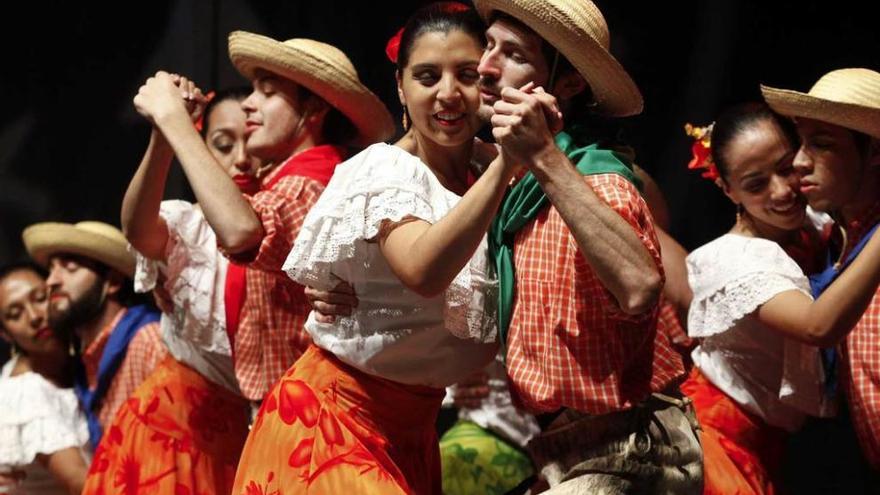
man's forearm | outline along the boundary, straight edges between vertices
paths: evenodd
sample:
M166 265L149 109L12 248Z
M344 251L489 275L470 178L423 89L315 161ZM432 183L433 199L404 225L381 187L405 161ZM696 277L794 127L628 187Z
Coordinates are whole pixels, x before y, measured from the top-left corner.
M549 200L559 212L575 239L582 254L605 288L614 296L620 307L626 314L639 314L649 309L656 303L662 289L663 281L656 263L630 224L600 198L594 192L564 154L557 147L537 155L531 168Z
M121 208L120 218L123 231L132 246L149 259L163 259L168 236L167 228L159 215L159 211L168 172L173 156L173 150L158 130L153 129L146 152L126 191Z
M219 244L229 253L234 254L248 251L258 246L263 236L263 229L259 219L250 205L242 196L236 185L216 161L188 119L175 115L157 124L172 146L205 216L217 236Z

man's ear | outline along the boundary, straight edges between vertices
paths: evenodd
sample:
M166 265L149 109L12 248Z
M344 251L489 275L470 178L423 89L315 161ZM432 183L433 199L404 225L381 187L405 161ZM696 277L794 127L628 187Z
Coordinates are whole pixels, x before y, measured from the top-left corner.
M880 167L880 139L872 137L869 143L868 152L868 165L872 167Z
M584 78L576 70L571 70L564 74L559 76L552 89L551 94L561 101L569 100L587 89L588 85Z
M104 284L105 286L105 294L108 296L115 296L122 288L123 284L130 283L122 274L114 270L109 270L105 278Z

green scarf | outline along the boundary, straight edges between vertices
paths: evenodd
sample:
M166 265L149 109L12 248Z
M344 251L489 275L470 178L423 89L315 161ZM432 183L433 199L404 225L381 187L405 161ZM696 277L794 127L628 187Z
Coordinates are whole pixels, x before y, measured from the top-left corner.
M499 282L498 320L499 340L502 346L506 347L507 334L510 323L515 295L515 273L513 253L514 239L518 230L535 218L549 202L536 177L530 172L508 191L488 232L489 254L493 257ZM582 175L617 173L640 188L640 182L633 171L628 158L621 152L604 149L600 149L596 143L583 147L578 147L575 142L575 138L565 131L558 133L555 139L557 145ZM571 132L576 133L578 128L572 128Z

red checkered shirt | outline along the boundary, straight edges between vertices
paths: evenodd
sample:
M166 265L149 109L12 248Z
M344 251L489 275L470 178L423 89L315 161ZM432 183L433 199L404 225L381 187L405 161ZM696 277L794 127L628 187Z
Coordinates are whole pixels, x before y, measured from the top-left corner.
M160 362L169 354L162 340L159 321L142 325L128 345L125 357L112 380L98 411L98 419L103 429L108 427L120 406L130 397L135 390L153 371ZM106 327L101 329L95 340L83 351L82 356L89 388L93 391L97 385L97 376L99 364L110 335L127 310L123 308Z
M290 175L282 178L269 188L247 198L260 220L265 234L258 249L249 253L247 260L232 256L234 262L247 262L246 293L234 345L235 372L243 395L250 400L261 400L274 384L306 349L311 340L303 326L311 308L304 294L304 288L287 277L281 268L292 247L307 214L325 188L325 184L316 179L299 175ZM326 158L326 167L333 168L343 160L337 148L319 146L296 155L293 159L306 158L313 161L317 158Z
M880 470L880 290L878 290L863 316L847 337L841 348L842 361L841 378L841 386L845 389L855 430L866 458L873 468ZM880 200L859 219L845 226L849 247L853 247L866 234L868 230L880 221Z
M665 334L669 340L671 345L681 356L686 370L689 370L692 363L690 354L696 346L697 342L687 335L687 331L682 324L678 314L678 307L667 299L665 296L661 295L658 312L657 331Z
M681 358L672 348L665 333L656 331L657 307L635 317L622 312L611 294L605 289L580 252L577 244L556 208L548 207L516 234L514 246L514 259L516 275L516 298L508 337L507 364L512 390L522 405L533 413L550 412L566 407L590 414L602 414L629 408L642 401L652 392L662 390L684 374ZM633 185L617 174L600 174L583 177L594 191L632 226L658 266L662 267L659 246L647 205Z

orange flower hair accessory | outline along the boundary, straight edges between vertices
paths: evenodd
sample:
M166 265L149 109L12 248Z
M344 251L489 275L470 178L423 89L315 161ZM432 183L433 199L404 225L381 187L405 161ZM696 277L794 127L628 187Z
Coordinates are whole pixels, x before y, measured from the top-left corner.
M710 180L714 180L719 179L720 175L711 155L711 134L714 123L704 127L697 127L687 122L684 127L686 134L695 140L692 146L692 158L688 165L688 169L693 170L703 170L701 176Z

